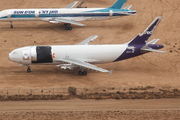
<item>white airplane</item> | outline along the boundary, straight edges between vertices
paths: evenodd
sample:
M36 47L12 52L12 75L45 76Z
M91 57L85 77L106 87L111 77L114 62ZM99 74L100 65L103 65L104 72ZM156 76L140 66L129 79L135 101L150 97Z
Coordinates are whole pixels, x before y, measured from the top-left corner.
M54 9L55 8L47 9L12 9L4 10L0 12L0 21L7 21L11 22L11 28L13 28L12 21L43 21L57 24L60 23L64 23L65 26L66 24L66 30L72 30L71 24L82 26L86 26L85 25L78 22L78 21L95 20L99 20L108 19L131 15L136 13L136 11L134 10L130 10L130 9L132 5L125 7L123 7L127 0L117 0L117 2L112 6L108 8L72 8L79 2L77 1L62 9L58 8ZM82 4L84 2L83 0Z
M160 39L155 39L149 42L148 41L149 39L152 35L156 27L162 18L163 17L157 17L144 32L138 35L132 40L129 42L124 44L106 45L88 45L89 42L92 41L98 37L99 36L92 36L77 45L64 45L42 46L30 46L17 49L12 51L9 55L9 60L18 63L22 66L26 66L28 67L27 72L31 72L30 66L29 65L45 64L46 65L57 65L57 66L62 68L63 69L73 69L78 67L81 69L78 73L78 75L87 75L85 68L94 70L95 71L104 72L108 72L112 75L112 70L109 71L105 69L97 67L91 64L99 64L119 61L137 56L142 55L148 52L161 52L163 53L164 51L157 50L162 48L165 46L161 45L155 44Z

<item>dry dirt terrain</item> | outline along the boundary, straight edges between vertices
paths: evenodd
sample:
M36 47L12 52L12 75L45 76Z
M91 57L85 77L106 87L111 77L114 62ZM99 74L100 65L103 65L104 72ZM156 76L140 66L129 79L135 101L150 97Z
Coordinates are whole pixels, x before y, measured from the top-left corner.
M91 87L128 87L147 86L164 87L168 86L175 87L180 87L180 32L180 0L128 0L127 5L133 5L132 9L137 11L137 15L102 21L86 21L81 23L88 25L84 27L74 26L72 31L65 31L63 24L52 24L45 22L31 22L33 21L25 22L22 21L18 22L13 22L14 28L10 29L10 22L0 22L0 68L0 89L11 89L44 88L54 88L74 86L78 88ZM114 69L113 74L111 75L107 73L100 73L88 70L88 76L77 76L78 69L73 71L69 70L62 70L54 66L31 66L32 72L27 74L26 67L22 67L8 60L8 54L13 50L20 47L35 45L74 45L93 35L97 35L100 37L90 44L122 44L127 42L134 38L137 34L141 32L153 21L156 16L163 16L163 18L156 30L151 39L159 38L160 40L157 44L163 44L164 46L163 50L167 52L165 54L152 52L138 57L114 63L104 64L99 64L98 66L109 70ZM40 118L45 119L60 119L64 120L71 119L101 119L141 119L173 119L180 120L179 110L161 110L159 108L157 111L152 108L152 110L139 111L130 107L129 111L123 111L124 109L115 112L106 110L96 112L96 110L92 110L92 112L56 112L58 111L50 112L33 112L35 111L26 112L1 113L0 119L28 119L28 117L32 119ZM15 8L64 8L75 0L33 0L29 1L23 0L0 0L0 10ZM83 6L94 7L109 7L117 0L88 0ZM60 114L62 118L56 116ZM176 106L179 109L180 105Z
M16 102L18 101L12 102L1 102L0 105L1 106L0 111L0 119L6 120L11 119L16 120L25 119L42 120L46 119L57 120L100 120L98 119L105 120L125 120L129 119L140 120L146 119L155 120L180 120L180 108L180 104L179 99L162 99L160 100L123 100L119 101L115 100L105 100L101 101L89 100L88 101L84 100L80 100L60 101L38 101Z
M0 49L1 53L0 56L1 60L0 65L0 88L30 88L63 87L73 86L76 87L88 87L125 86L145 86L149 85L154 86L180 86L180 54L179 56L180 48L179 36L180 30L180 0L128 0L127 5L133 5L132 9L137 10L137 15L108 20L102 21L91 21L81 22L87 25L86 27L73 26L73 31L65 31L63 24L52 24L45 22L13 22L14 29L10 29L10 22L0 22ZM16 48L33 45L72 45L77 44L92 35L99 35L99 38L95 40L93 44L119 44L128 42L141 32L153 21L156 16L163 16L163 18L156 30L151 39L158 38L160 39L159 44L163 44L165 46L162 50L168 52L164 54L152 52L138 57L114 63L104 64L99 64L98 66L107 69L114 69L113 74L111 75L107 73L98 73L88 70L88 76L84 77L77 76L78 69L73 71L69 70L62 70L54 66L31 66L33 72L29 73L26 72L26 67L22 67L15 63L9 61L8 56L9 53ZM62 0L33 0L29 1L21 0L17 0L13 1L9 0L0 0L1 10L12 8L58 8L62 8L73 2L73 0L64 1ZM110 7L116 0L108 0L104 1L100 0L88 0L83 6L94 7Z

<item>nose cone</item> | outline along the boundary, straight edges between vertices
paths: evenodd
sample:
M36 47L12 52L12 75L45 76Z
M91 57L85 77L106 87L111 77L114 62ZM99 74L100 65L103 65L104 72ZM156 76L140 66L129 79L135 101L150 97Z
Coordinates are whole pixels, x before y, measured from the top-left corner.
M21 61L22 54L21 56L22 53L20 49L15 49L17 50L13 50L10 54L9 52L9 60L15 62L19 63L20 59Z
M17 53L16 51L11 51L13 52L9 53L9 60L15 62Z

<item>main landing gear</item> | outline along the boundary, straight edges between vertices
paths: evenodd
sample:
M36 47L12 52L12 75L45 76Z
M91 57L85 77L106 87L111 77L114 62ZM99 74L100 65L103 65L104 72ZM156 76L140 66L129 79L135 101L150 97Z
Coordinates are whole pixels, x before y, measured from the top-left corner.
M28 66L27 71L29 74L31 71L30 66Z
M11 24L10 28L12 29L13 28L12 21L10 22Z
M82 66L81 69L78 73L79 76L87 76L87 70L86 72Z
M65 30L72 30L71 24L69 23L64 23L65 27L66 25Z
M87 71L79 71L78 74L80 76L87 76Z

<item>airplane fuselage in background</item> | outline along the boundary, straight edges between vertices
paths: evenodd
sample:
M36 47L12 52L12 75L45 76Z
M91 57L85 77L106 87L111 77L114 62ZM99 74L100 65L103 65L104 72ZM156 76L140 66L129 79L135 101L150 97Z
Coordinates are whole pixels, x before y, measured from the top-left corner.
M47 22L54 21L53 17L54 18L58 18L71 20L76 21L96 20L108 19L115 18L121 16L127 16L127 14L120 14L121 12L125 12L129 14L135 14L136 12L137 11L126 9L119 9L101 8L76 8L68 9L64 8L62 9L11 9L5 10L0 12L0 21L45 21Z

